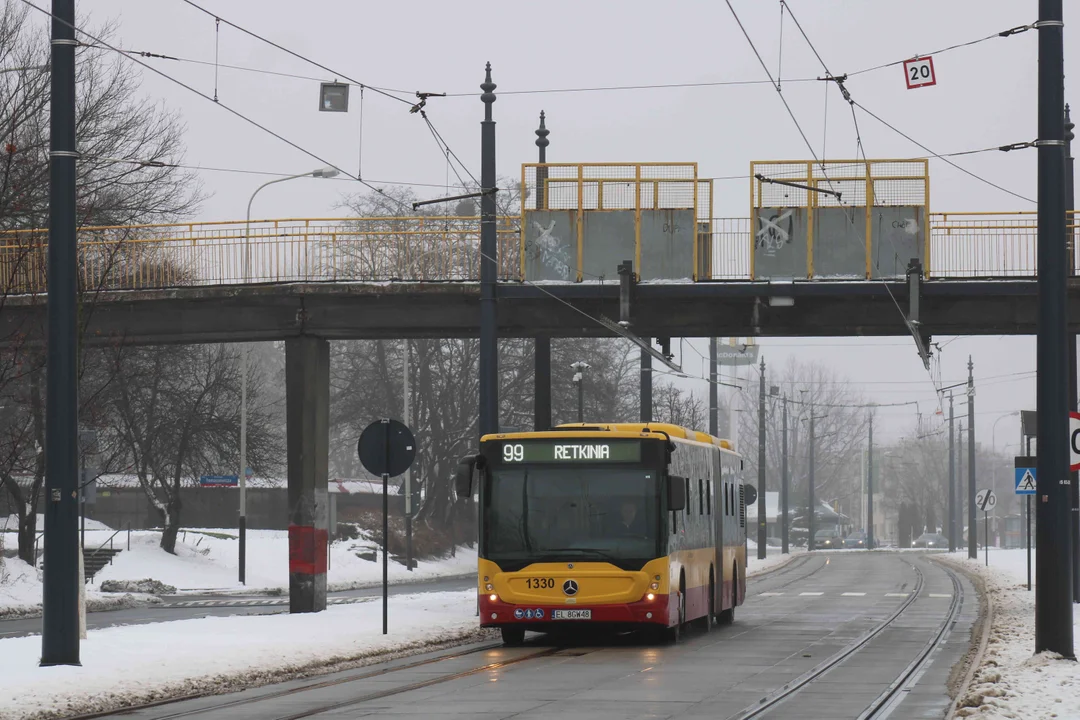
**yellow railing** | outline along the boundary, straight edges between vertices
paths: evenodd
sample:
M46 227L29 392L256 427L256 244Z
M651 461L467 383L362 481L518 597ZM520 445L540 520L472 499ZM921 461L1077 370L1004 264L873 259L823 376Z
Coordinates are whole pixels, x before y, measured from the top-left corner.
M475 217L414 217L408 218L281 219L253 221L247 234L244 221L82 228L79 235L79 269L81 286L87 289L155 289L181 286L306 282L476 281L479 277L479 219ZM1036 273L1036 213L932 213L930 219L927 273L932 278L1032 277ZM698 278L720 280L750 280L754 242L750 218L715 218L699 224L699 232L708 251ZM46 230L29 230L0 232L0 293L35 293L46 291ZM522 281L519 216L498 218L499 278L504 281ZM1080 249L1074 241L1071 251L1075 266L1080 267ZM1080 235L1073 219L1068 226L1072 234Z
M82 228L79 232L79 271L82 288L145 289L193 285L227 285L243 283L429 281L470 281L479 278L479 217L391 217L383 218L321 218L252 221L249 228L243 221ZM46 230L0 232L0 291L11 293L43 292L46 288ZM518 217L498 218L499 276L501 280L518 279Z

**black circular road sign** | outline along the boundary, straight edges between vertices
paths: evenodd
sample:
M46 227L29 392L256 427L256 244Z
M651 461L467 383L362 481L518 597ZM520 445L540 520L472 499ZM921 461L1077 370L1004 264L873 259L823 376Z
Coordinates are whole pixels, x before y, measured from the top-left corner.
M757 498L757 491L755 486L747 484L744 487L744 501L746 505L753 504Z
M403 474L413 463L415 456L415 439L410 429L402 423L392 419L382 419L373 422L364 430L359 439L357 448L360 461L366 470L374 475L380 476L384 475L395 476Z

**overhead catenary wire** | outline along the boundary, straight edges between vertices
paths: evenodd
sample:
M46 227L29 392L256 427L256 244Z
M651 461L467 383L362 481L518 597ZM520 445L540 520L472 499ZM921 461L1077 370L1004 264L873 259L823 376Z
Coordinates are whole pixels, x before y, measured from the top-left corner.
M411 105L413 104L411 100L397 96L371 85L366 84L352 78L345 74L334 70L314 60L227 19L203 7L191 0L182 0L180 1L215 19L215 22L222 22L240 32L250 36L287 54L328 72L337 77L343 78L353 84L369 88L373 91L397 101Z
M357 181L379 194L386 196L383 191L331 162L251 118L221 102L216 102L213 98L199 90L159 70L103 40L54 15L49 11L28 0L19 0L25 5L71 28L77 33L89 38L102 47L118 53L124 57L175 84L222 108L229 113L295 149L348 177Z

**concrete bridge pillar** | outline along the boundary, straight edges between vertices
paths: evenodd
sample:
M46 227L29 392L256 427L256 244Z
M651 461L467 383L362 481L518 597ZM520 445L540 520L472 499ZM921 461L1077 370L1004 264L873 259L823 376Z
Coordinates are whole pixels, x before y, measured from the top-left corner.
M328 526L327 502L329 438L329 343L324 339L306 336L286 340L286 376L287 458L289 527L290 613L321 612L326 609L326 586Z

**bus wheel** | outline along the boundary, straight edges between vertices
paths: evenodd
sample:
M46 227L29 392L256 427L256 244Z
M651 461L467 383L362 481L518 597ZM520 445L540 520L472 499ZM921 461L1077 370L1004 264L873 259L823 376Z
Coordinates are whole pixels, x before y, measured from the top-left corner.
M525 631L522 627L514 627L500 627L503 643L508 646L518 646L523 644Z
M738 578L737 565L732 570L732 578L731 607L720 612L718 616L718 624L728 625L733 623L734 619L734 612L738 589Z

